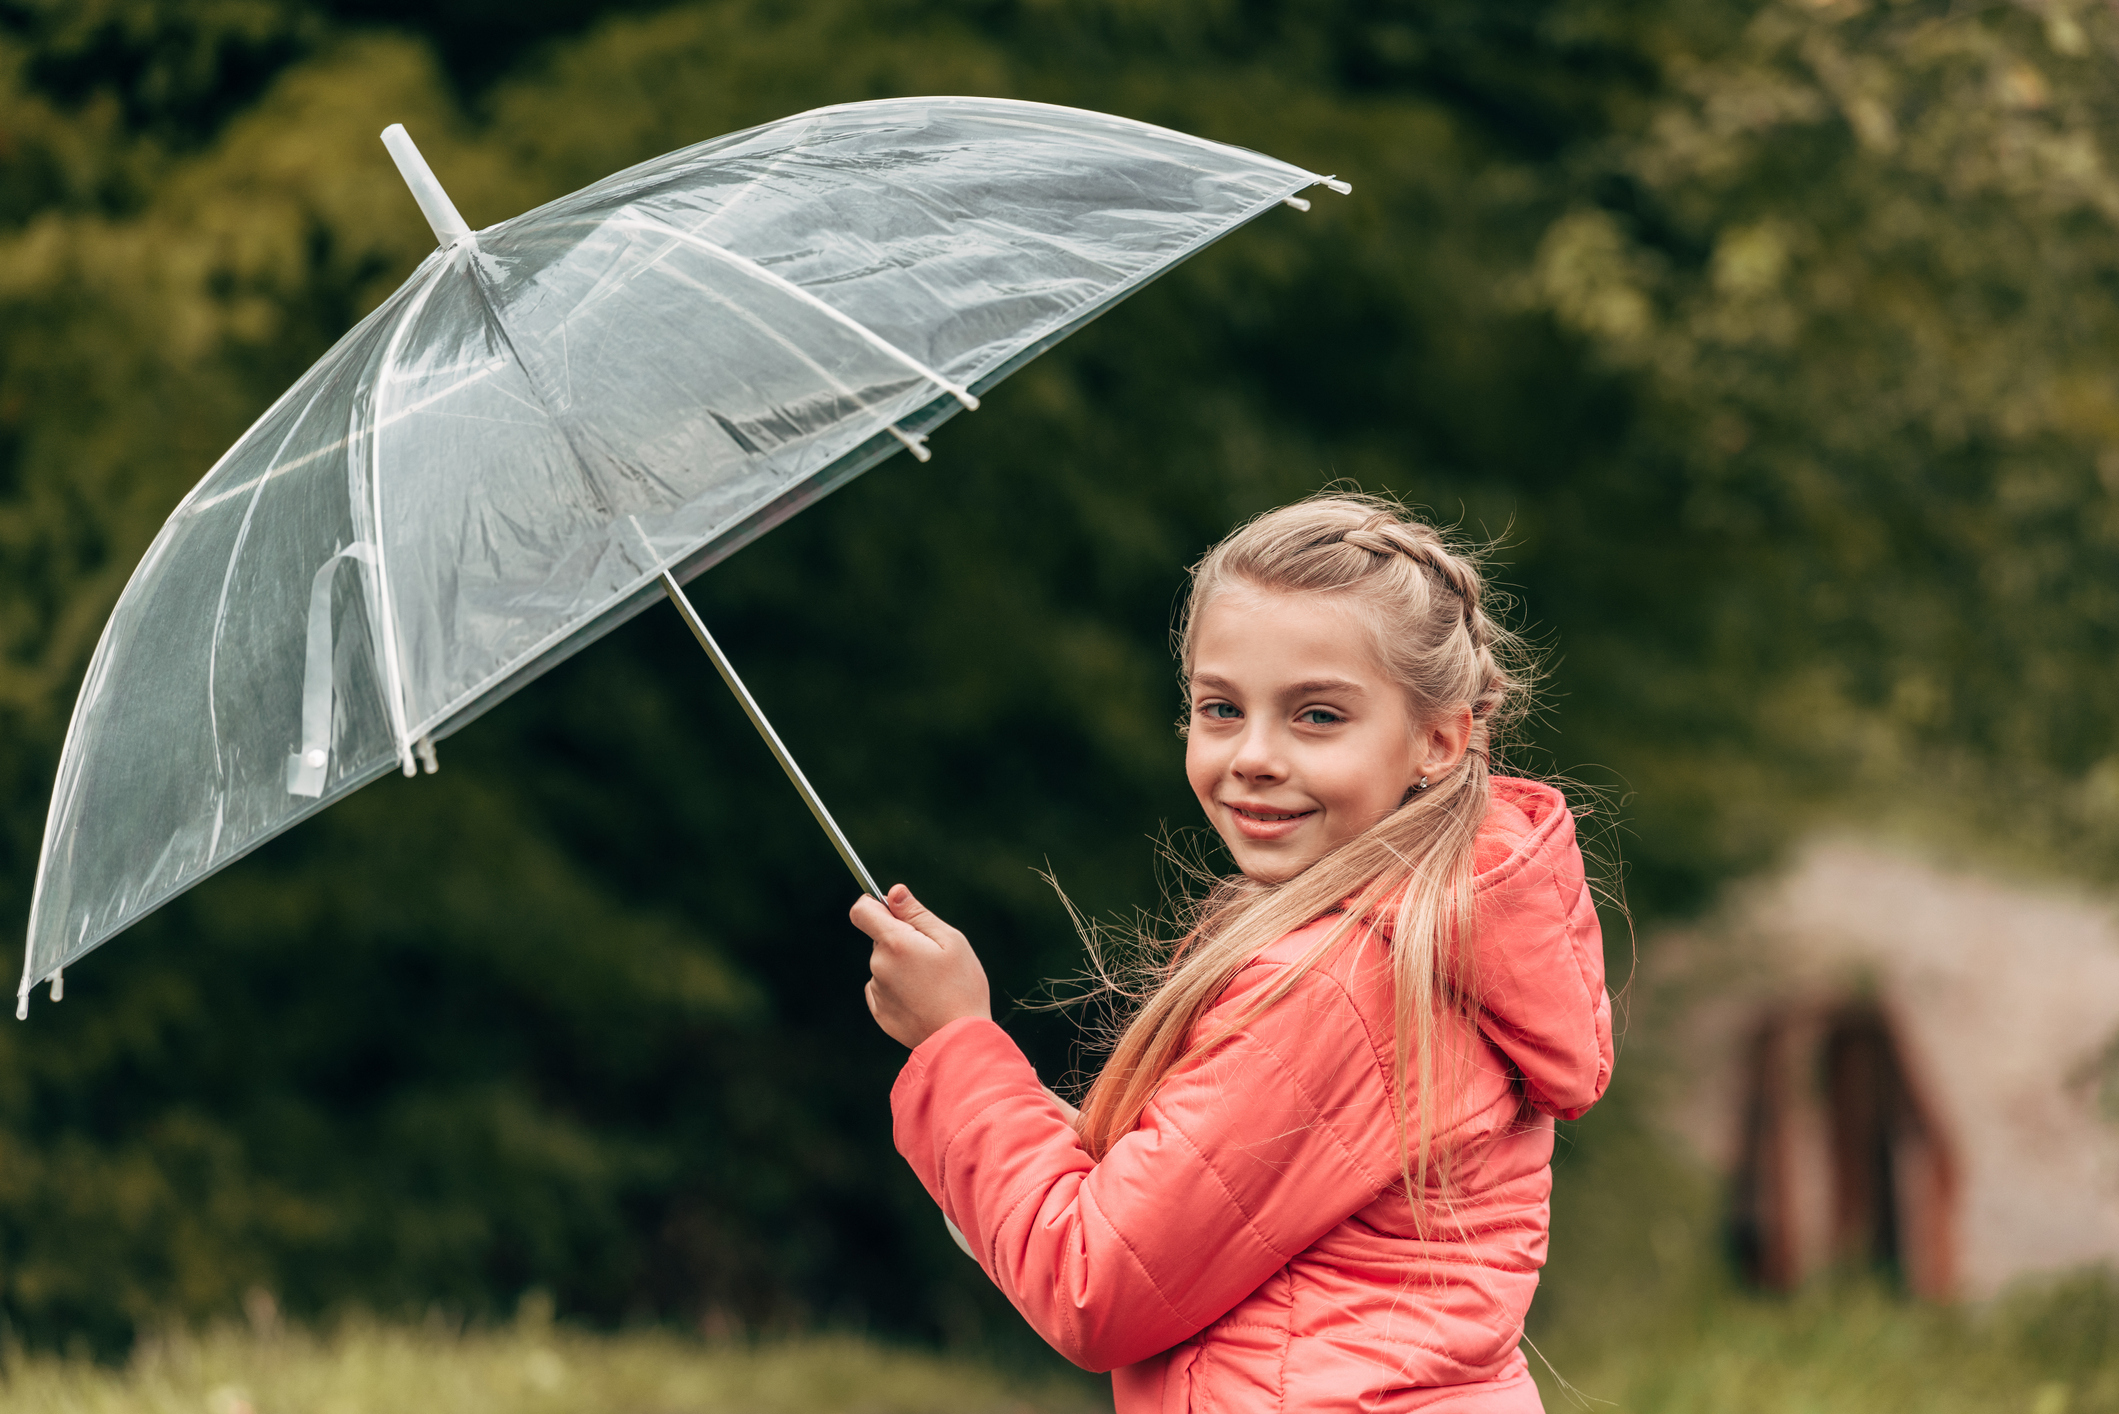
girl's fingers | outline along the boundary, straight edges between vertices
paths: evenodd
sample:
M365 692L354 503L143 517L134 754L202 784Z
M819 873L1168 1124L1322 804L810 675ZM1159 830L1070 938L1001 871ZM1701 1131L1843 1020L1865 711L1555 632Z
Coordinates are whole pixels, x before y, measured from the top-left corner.
M893 916L889 910L870 896L864 895L853 906L849 914L850 920L879 946L902 948L910 946L926 947L932 945L928 937L917 929Z
M920 903L907 887L901 884L892 887L886 896L891 914L938 944L947 947L961 938L961 934Z
M888 921L894 921L885 909L880 918L877 912L878 906L876 900L864 893L854 902L849 911L850 922L873 938Z
M904 884L897 884L887 891L885 899L891 913L900 920L917 927L921 917L933 917Z
M889 1036L913 1048L941 1027L963 1017L991 1015L986 978L965 937L928 910L901 884L880 900L864 895L851 906L848 917L871 939L870 978L864 986L864 998L874 1018Z
M869 894L863 893L853 904L849 911L849 918L859 927L872 934L879 927L896 921L890 910Z

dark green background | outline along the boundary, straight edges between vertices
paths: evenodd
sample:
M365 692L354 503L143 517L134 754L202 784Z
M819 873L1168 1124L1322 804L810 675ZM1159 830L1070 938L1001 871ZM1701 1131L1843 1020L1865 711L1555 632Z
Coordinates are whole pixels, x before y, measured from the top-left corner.
M1354 182L1355 195L1261 220L1044 357L938 436L930 465L897 458L698 581L694 596L869 862L970 932L1007 998L1078 966L1078 946L1038 867L1097 915L1156 903L1155 835L1189 825L1167 631L1185 565L1240 518L1343 477L1502 544L1499 571L1546 650L1545 709L1516 760L1577 779L1638 925L1685 914L1817 821L1863 819L2058 872L2105 877L2119 854L2119 766L2109 665L2119 641L2118 189L2106 172L2119 37L2102 10L1670 0L1041 0L636 4L247 0L4 0L0 40L0 917L20 936L58 743L96 631L160 519L271 398L413 266L430 240L374 133L404 120L475 225L670 148L825 102L932 92L1002 94L1102 108L1256 148ZM886 1093L900 1053L866 1018L843 872L673 614L651 612L446 744L439 776L379 783L160 912L72 971L67 1002L0 1029L0 1313L19 1338L121 1349L142 1322L227 1315L258 1285L294 1310L505 1312L536 1286L585 1320L668 1318L765 1329L823 1321L987 1345L1016 1329L889 1149ZM1642 1275L1651 1194L1705 1192L1650 1138L1644 1057L1567 1140L1548 1321ZM1081 1060L1064 1019L1008 1019L1052 1076ZM1631 932L1611 913L1614 980L1632 968Z

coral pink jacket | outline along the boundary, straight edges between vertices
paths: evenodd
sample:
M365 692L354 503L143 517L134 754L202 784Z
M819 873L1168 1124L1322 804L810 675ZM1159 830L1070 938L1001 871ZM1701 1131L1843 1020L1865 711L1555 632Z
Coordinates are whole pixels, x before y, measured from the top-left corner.
M1452 1158L1453 1193L1430 1179L1417 1215L1407 1195L1393 1092L1391 990L1381 938L1364 927L1245 1029L1166 1081L1136 1127L1099 1163L1085 1150L1019 1050L993 1022L965 1019L939 1030L912 1053L892 1093L897 1145L998 1286L1048 1342L1081 1367L1113 1371L1117 1414L1181 1414L1185 1411L1534 1411L1541 1405L1517 1345L1546 1249L1554 1116L1574 1118L1604 1093L1614 1058L1600 937L1570 814L1559 792L1538 783L1498 778L1478 846L1480 1020L1445 1033L1442 1070L1466 1088L1437 1137ZM1332 925L1329 916L1279 941L1244 968L1198 1025L1214 1028L1239 1015Z

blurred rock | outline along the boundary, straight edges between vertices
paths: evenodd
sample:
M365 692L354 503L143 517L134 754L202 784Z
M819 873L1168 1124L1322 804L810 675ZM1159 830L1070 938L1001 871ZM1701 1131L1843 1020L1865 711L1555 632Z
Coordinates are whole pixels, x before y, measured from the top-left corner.
M1833 1268L1879 1268L1918 1295L1987 1298L2022 1276L2119 1259L2119 909L2082 889L2018 882L1844 837L1814 840L1783 874L1737 889L1712 923L1668 938L1656 950L1657 987L1675 1019L1667 1038L1682 1079L1672 1090L1668 1118L1730 1181L1729 1236L1738 1265L1755 1284L1785 1290Z

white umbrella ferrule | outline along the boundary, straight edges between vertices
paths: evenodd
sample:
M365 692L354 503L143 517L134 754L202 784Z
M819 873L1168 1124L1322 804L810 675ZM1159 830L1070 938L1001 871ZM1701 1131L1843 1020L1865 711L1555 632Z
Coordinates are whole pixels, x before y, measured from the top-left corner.
M27 1019L32 981L26 974L19 986L15 1015L18 1022ZM64 968L54 971L48 979L50 1001L57 1002L64 999Z
M887 428L890 434L912 453L916 460L923 463L931 460L932 452L925 444L926 440L924 436L907 433L893 423Z
M1331 175L1315 177L1313 185L1321 185L1337 194L1348 195L1352 190L1351 185ZM1304 197L1292 194L1282 198L1282 204L1300 212L1309 212L1312 208L1312 202Z
M470 230L402 124L392 124L382 132L381 138L440 244L446 248L470 235Z

